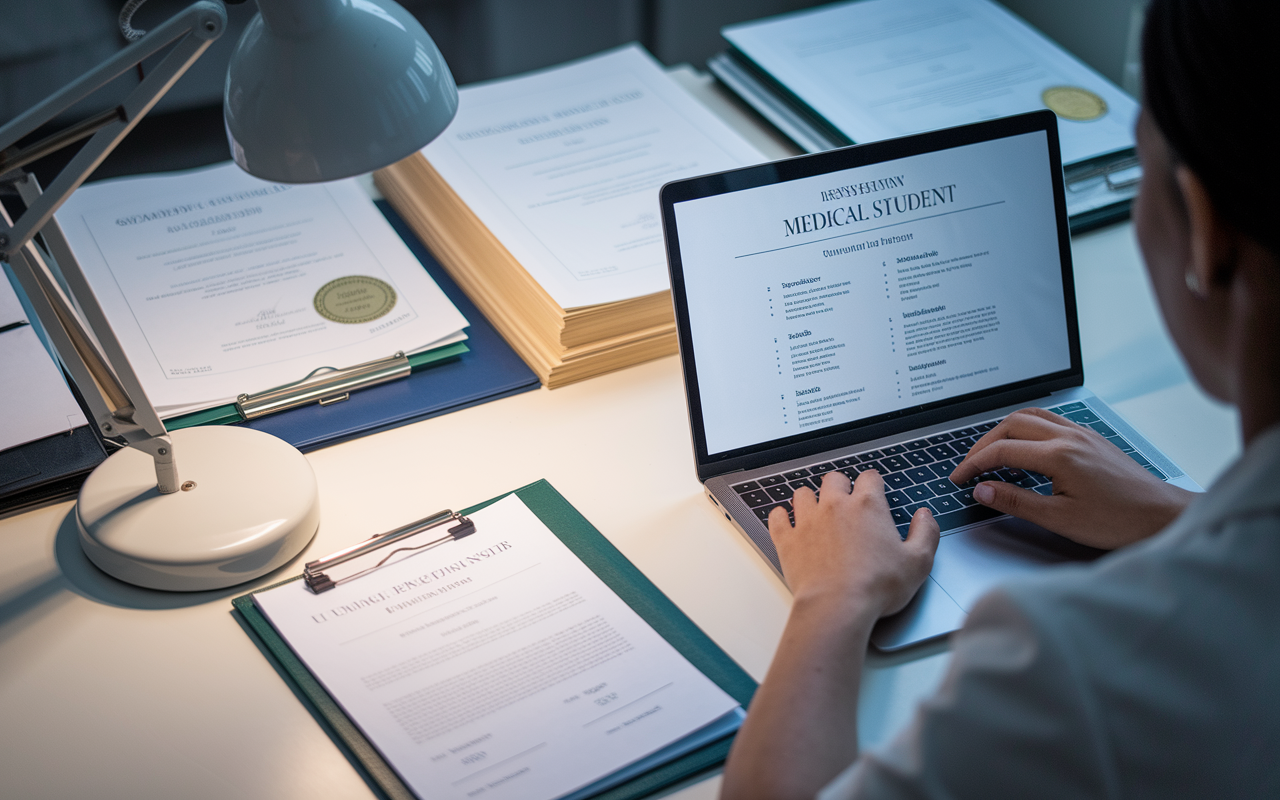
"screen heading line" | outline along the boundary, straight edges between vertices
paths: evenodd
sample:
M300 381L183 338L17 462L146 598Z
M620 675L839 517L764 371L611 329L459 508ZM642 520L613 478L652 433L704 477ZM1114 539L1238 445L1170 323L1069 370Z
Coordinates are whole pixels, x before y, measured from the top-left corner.
M913 219L869 228L814 240L751 253L733 256L736 259L751 257L830 241L851 236L862 235L867 233L949 215L980 209L1002 204L1007 201L1001 200L970 207L929 215Z

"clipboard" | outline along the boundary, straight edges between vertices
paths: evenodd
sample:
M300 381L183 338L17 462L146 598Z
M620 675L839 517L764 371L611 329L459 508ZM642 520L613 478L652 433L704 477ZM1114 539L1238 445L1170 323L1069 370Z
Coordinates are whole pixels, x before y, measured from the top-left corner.
M758 684L723 651L544 479L450 515L446 522L458 520L514 493L583 563L678 652L746 709ZM414 795L359 729L321 685L253 603L252 593L232 599L233 606L247 632L321 723L366 773L367 777L392 800L423 800ZM727 757L733 738L731 734L593 796L599 800L635 800L720 765ZM299 576L258 590L263 591L303 578ZM447 528L427 525L443 533ZM387 542L405 541L401 537Z
M277 436L304 452L538 388L538 378L502 338L395 211L383 199L374 203L446 296L469 322L467 342L408 357L411 375L354 391L344 401L325 405L313 403L244 422L233 404L164 421L169 430L200 424L240 424Z

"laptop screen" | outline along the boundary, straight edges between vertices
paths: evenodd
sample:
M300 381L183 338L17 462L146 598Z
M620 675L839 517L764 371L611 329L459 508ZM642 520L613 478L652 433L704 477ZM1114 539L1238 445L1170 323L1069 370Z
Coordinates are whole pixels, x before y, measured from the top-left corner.
M1055 205L1056 138L1045 128L826 171L836 160L809 176L799 158L798 176L775 180L749 170L727 174L704 195L664 204L687 377L695 383L690 394L700 455L710 458L808 438L1072 370L1075 302L1068 294L1069 260Z

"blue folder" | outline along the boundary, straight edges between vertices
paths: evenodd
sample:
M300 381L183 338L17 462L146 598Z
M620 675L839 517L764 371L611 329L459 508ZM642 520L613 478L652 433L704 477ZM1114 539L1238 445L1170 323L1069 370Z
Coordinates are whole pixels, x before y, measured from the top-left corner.
M327 406L313 405L290 410L242 424L274 435L306 451L534 389L540 385L538 379L448 275L402 219L382 200L375 204L446 295L469 322L466 353L419 369L408 377L355 392L345 401ZM90 471L107 456L92 425L76 429L71 436L63 434L0 453L0 512L75 494Z
M432 365L399 380L353 392L348 400L327 406L312 405L286 411L241 424L285 439L303 452L538 388L539 379L499 335L385 199L375 203L443 292L470 323L466 343L470 350L454 359Z

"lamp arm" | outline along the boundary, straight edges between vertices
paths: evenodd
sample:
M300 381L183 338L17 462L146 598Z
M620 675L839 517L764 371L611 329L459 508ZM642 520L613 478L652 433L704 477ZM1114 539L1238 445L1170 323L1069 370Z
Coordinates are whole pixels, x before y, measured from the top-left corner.
M170 440L61 231L53 214L226 28L226 10L219 2L200 0L18 118L0 128L0 148L8 148L93 91L169 45L174 46L157 67L123 100L114 115L104 114L72 129L96 131L43 193L34 177L19 169L8 170L0 179L17 187L26 209L15 221L0 209L0 259L8 261L91 411L99 430L151 455L155 462L158 490L167 494L180 488ZM47 152L50 140L66 143L77 140L76 134L58 134L32 146ZM48 262L51 254L75 302L63 292ZM22 152L5 151L11 164L22 160ZM32 240L41 232L47 253Z

